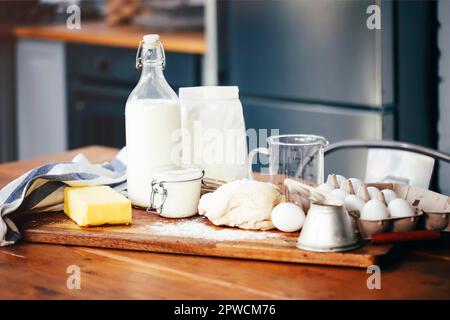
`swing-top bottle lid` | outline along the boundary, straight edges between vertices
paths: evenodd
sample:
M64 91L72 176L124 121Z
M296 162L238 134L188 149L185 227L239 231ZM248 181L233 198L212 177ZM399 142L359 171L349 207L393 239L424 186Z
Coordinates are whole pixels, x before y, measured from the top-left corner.
M160 36L157 34L146 34L148 35L144 35L143 38L144 44L149 45L155 44L156 42L160 40Z
M136 55L136 68L140 68L142 66L144 58L147 62L148 61L162 65L163 69L165 68L165 58L164 49L162 44L160 40L160 36L157 34L148 34L143 36L143 40L140 41Z

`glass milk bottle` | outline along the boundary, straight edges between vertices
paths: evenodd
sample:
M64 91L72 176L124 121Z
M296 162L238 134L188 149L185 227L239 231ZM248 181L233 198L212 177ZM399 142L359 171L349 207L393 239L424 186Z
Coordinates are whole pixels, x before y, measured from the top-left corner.
M142 73L139 81L127 100L125 111L126 125L126 143L128 156L127 171L128 195L134 206L150 207L151 183L155 176L157 167L179 164L179 155L176 151L179 141L175 139L181 126L179 101L177 95L168 84L164 76L165 58L163 46L158 35L145 35L139 46L136 58L136 68L142 67Z

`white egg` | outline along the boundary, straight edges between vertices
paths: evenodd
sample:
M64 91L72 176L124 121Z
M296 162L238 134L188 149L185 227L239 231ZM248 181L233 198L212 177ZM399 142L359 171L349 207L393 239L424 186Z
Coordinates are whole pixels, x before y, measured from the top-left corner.
M355 195L351 195L346 196L344 201L344 205L347 210L350 211L357 211L361 212L362 209L365 204L365 202L360 198Z
M362 208L360 217L364 220L380 220L384 219L389 218L389 212L387 208L382 201L381 201L377 199L372 199L367 202Z
M349 178L350 182L352 183L353 189L355 192L356 193L359 188L365 184L359 179L355 178Z
M327 178L326 183L328 185L333 189L339 188L339 183L335 174L329 174Z
M416 213L414 209L410 204L410 203L403 199L399 198L393 200L389 203L388 208L390 215L395 218L402 217L410 217L415 215Z
M271 215L272 222L277 229L281 231L288 232L293 232L297 231L301 229L304 223L305 219L305 214L302 209L298 206L292 203L285 202L279 204L273 208Z
M399 197L397 195L393 190L389 189L384 189L380 191L383 193L383 194L387 204L388 204L393 200Z
M348 192L344 191L346 190L338 189L332 190L329 194L343 201L345 200L346 196L348 196Z
M346 180L347 180L344 176L340 175L337 174L336 176L337 182L338 180L339 187L343 187L341 186L344 185Z
M353 188L353 185L349 179L347 180L346 181L346 182L341 185L340 189L344 190L345 191L350 194L355 194L355 192Z
M365 202L369 201L370 199L370 197L366 187L365 186L361 186L358 190L357 192L357 196L363 200Z
M324 193L328 193L332 191L333 190L334 190L331 186L325 183L324 183L320 185L316 188L319 192L320 191Z
M369 194L370 199L374 199L377 198L377 194L381 191L377 188L372 186L369 186L368 188L367 186L367 190Z

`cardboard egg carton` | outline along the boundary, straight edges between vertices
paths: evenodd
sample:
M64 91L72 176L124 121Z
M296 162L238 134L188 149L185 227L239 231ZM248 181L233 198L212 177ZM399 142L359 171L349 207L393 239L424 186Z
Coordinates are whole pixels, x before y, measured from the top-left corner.
M409 185L390 183L368 183L367 186L373 186L381 190L386 189L391 189L401 198L406 200L419 211L417 216L406 218L390 218L393 222L394 226L392 231L410 231L408 230L403 230L408 227L413 229L422 228L429 230L433 230L450 232L450 198L445 195L415 186ZM402 220L405 228L397 227L397 229L403 229L401 230L395 230L395 222ZM411 223L408 224L408 218Z

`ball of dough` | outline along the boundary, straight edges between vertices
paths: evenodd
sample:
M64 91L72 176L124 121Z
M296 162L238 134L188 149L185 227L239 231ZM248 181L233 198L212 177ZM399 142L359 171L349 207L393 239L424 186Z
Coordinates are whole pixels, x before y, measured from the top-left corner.
M416 213L414 209L410 204L409 202L403 199L399 198L398 198L391 201L388 206L389 214L390 212L391 217L399 218L400 217L410 217L415 215Z
M222 225L247 229L253 229L266 230L274 228L271 219L271 214L273 207L280 203L282 199L278 187L270 183L261 182L247 179L243 179L227 183L219 187L216 191L202 196L199 203L199 215L205 215L214 225Z
M306 216L302 209L298 206L292 203L285 202L277 205L272 211L271 218L274 225L278 230L286 232L293 232L297 231L301 229L304 223Z

